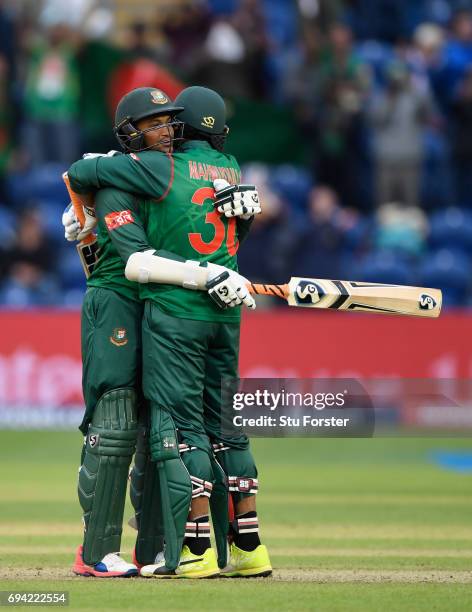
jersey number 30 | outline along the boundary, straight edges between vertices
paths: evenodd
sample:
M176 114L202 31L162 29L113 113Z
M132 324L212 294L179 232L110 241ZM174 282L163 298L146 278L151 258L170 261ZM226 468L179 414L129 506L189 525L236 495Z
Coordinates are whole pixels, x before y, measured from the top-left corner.
M206 213L205 219L205 223L213 226L214 230L214 238L208 242L204 242L201 233L193 232L188 234L190 243L193 249L199 253L207 255L215 253L222 245L226 237L226 246L230 256L234 256L238 249L239 243L236 237L236 218L229 218L226 226L218 212L216 210ZM214 189L209 187L203 187L194 192L191 202L201 206L207 199L214 200Z

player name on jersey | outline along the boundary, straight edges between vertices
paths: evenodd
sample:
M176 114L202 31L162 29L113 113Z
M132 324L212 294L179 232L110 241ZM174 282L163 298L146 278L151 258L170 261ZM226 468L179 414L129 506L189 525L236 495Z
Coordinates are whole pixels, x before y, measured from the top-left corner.
M238 184L241 180L241 174L237 169L230 167L221 167L191 160L188 161L189 177L192 179L208 181L212 181L217 178L221 178L226 180L231 184Z

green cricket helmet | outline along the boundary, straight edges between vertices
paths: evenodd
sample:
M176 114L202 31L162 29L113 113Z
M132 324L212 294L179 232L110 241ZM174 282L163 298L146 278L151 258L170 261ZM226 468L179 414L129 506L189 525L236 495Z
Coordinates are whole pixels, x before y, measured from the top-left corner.
M146 149L144 142L144 136L145 132L156 128L149 128L146 130L139 130L136 126L136 122L145 118L156 115L169 115L174 119L175 116L183 111L183 107L173 102L169 96L159 89L150 87L141 87L128 92L120 101L116 109L115 118L114 132L118 140L124 149L128 151L141 151ZM174 127L182 124L180 122L173 121L169 124Z
M224 100L218 93L213 90L200 86L192 86L183 90L176 98L175 104L185 109L179 114L179 120L184 123L183 138L188 140L193 139L207 140L215 149L222 151L224 147L225 142L229 129L226 123L226 109Z

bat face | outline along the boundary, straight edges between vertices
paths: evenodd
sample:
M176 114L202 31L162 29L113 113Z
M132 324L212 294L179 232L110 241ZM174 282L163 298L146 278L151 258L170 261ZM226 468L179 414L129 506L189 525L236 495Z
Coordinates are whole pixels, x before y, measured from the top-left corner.
M360 311L389 314L429 317L433 318L439 316L442 302L441 290L407 286L332 280L292 277L288 285L288 293L287 302L292 306L314 308Z

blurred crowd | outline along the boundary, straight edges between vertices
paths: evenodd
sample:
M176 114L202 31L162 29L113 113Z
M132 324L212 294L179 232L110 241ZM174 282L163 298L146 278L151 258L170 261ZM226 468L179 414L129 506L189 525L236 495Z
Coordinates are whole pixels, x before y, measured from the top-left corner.
M472 252L472 0L129 0L0 0L0 305L17 308L50 305L76 307L82 300L84 281L75 249L63 241L60 216L68 199L60 178L63 170L84 152L118 148L111 131L115 104L127 90L144 85L160 87L174 97L187 84L204 84L219 91L228 102L230 132L227 149L243 163L243 180L258 185L264 208L240 254L241 272L255 281L284 282L292 275L435 286L444 289L446 306L472 306L470 271Z

